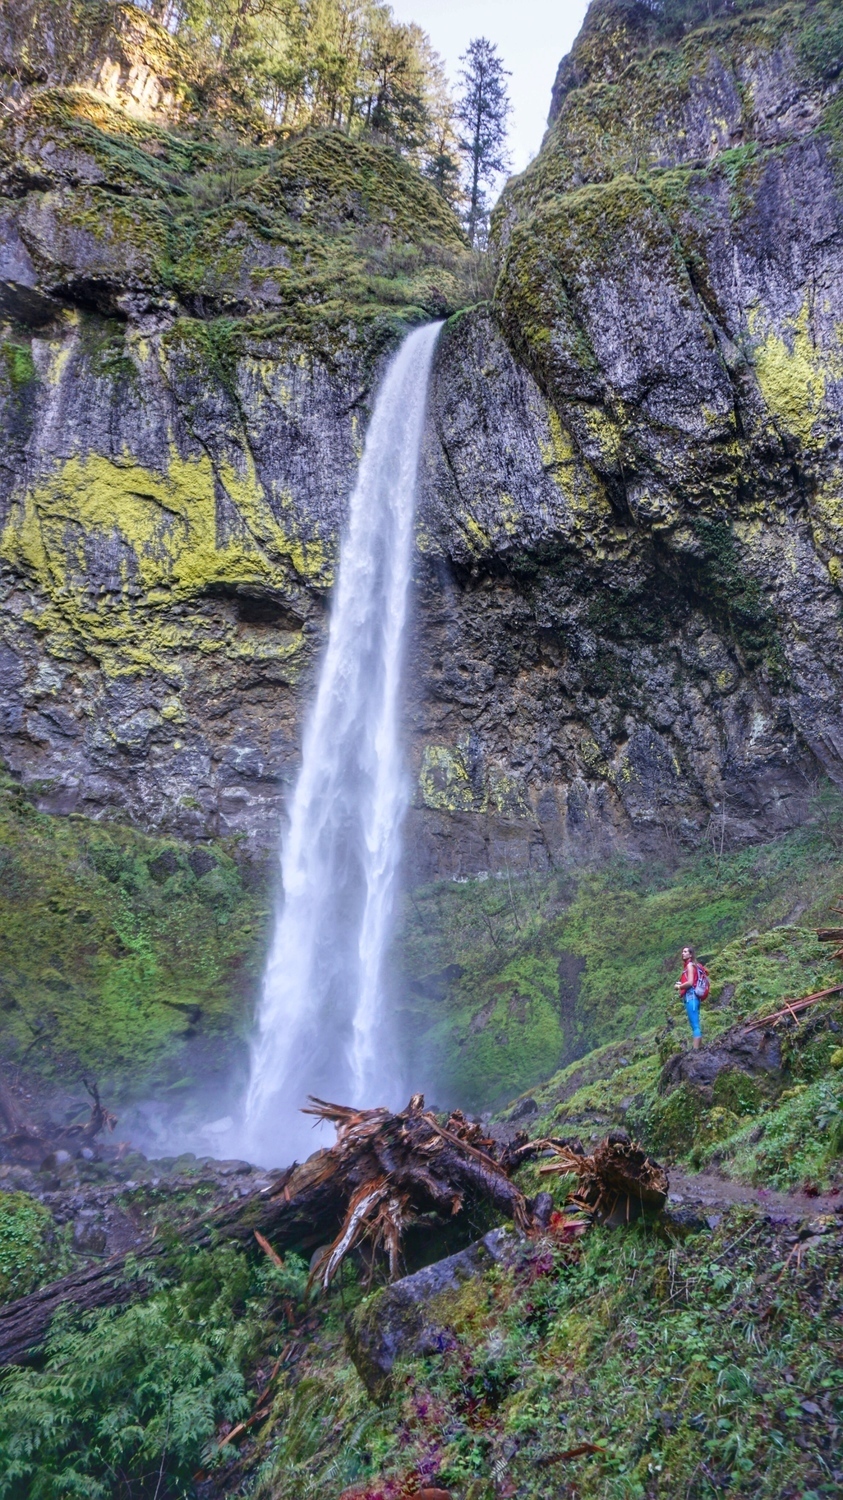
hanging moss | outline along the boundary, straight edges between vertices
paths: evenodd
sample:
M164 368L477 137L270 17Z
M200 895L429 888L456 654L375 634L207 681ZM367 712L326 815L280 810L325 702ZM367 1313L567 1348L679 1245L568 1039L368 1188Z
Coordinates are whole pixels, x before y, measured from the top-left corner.
M704 560L696 565L697 587L707 606L726 622L730 634L740 650L748 667L766 664L772 679L781 686L786 681L787 671L783 648L772 609L764 598L759 583L748 572L732 530L725 521L697 518L694 528L704 547Z
M13 392L18 393L36 381L37 375L30 344L17 342L12 338L4 338L0 344L0 357L4 373Z

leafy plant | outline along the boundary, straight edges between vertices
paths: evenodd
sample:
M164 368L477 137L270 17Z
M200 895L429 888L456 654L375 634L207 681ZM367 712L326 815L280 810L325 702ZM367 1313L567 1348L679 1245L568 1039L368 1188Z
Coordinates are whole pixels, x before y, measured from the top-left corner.
M61 1274L66 1256L65 1247L48 1208L25 1192L1 1192L0 1197L0 1303L13 1300L32 1291L41 1281Z
M271 1278L233 1248L187 1254L180 1265L181 1280L126 1311L110 1310L82 1321L56 1320L42 1368L11 1370L0 1387L0 1496L12 1500L58 1500L59 1496L82 1495L93 1500L133 1500L155 1493L184 1493L220 1421L236 1422L250 1407L244 1371L265 1338L265 1318L271 1295Z

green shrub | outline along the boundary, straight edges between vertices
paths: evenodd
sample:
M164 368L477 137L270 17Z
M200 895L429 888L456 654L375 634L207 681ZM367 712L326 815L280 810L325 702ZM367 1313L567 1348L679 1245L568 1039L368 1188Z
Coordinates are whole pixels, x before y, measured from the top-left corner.
M0 1192L0 1303L13 1300L30 1292L48 1275L57 1273L56 1269L62 1257L62 1248L52 1216L47 1208L37 1200L22 1192Z
M214 1458L206 1450L220 1421L238 1421L251 1407L244 1372L262 1343L276 1274L272 1268L255 1267L234 1247L188 1253L181 1262L181 1282L124 1311L111 1309L75 1323L58 1319L51 1334L43 1368L10 1370L0 1388L0 1497L10 1500L53 1500L73 1494L91 1500L151 1496L189 1493L191 1477L201 1462Z

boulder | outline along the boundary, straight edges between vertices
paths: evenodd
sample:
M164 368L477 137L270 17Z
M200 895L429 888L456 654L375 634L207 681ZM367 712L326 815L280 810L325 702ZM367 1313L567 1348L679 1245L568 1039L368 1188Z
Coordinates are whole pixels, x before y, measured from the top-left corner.
M737 1072L759 1078L768 1085L776 1085L782 1078L782 1055L779 1037L772 1027L751 1030L739 1025L699 1049L675 1054L664 1065L659 1084L660 1092L668 1094L683 1084L690 1085L706 1105L714 1102L714 1086L718 1077L725 1072Z
M499 1227L465 1249L399 1280L366 1299L347 1322L347 1338L350 1355L369 1395L376 1400L383 1400L389 1393L393 1366L401 1356L442 1353L457 1342L448 1317L447 1295L457 1292L469 1281L479 1276L496 1264L508 1264L517 1259L523 1243L521 1237L512 1230Z

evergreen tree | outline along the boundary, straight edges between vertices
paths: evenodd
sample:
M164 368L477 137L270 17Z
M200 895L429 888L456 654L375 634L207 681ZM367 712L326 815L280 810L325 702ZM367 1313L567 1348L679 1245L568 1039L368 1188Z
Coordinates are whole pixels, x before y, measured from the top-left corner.
M468 170L466 225L470 244L484 241L488 217L486 190L510 163L506 149L507 119L511 109L505 82L510 73L504 67L494 44L482 37L472 40L460 61L464 65L460 72L462 91L457 104L456 117L464 129L458 142Z
M371 133L412 160L434 180L450 204L460 198L459 186L452 181L456 146L452 122L453 108L442 63L425 32L418 25L398 23L385 0L134 0L166 25L191 51L197 63L195 93L198 104L220 114L239 112L241 122L248 128L249 116L287 135L312 127L339 129L352 136Z

